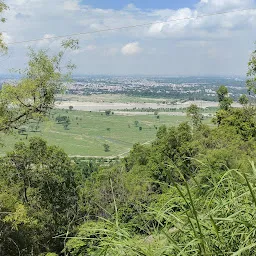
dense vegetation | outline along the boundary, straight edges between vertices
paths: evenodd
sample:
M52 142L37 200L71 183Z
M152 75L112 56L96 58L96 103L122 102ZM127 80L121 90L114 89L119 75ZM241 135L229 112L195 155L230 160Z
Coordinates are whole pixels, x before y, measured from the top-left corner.
M64 151L56 146L49 146L43 139L36 137L30 139L28 143L20 142L16 144L13 150L0 158L0 255L17 256L40 256L68 255L72 256L93 255L143 255L147 256L172 255L255 255L256 241L256 193L256 168L253 161L256 155L256 108L250 104L247 97L243 94L239 100L243 107L239 108L231 108L232 101L225 86L221 86L217 92L219 103L219 108L213 121L215 126L211 127L202 123L202 116L197 105L191 105L186 112L191 119L191 123L185 122L176 127L162 126L158 129L156 139L149 145L135 144L127 157L107 166L91 161L70 159ZM64 52L50 58L46 51L32 52L28 68L24 73L24 77L17 86L5 85L0 93L0 130L6 133L19 130L21 126L31 120L40 121L51 112L55 98L55 93L61 91L63 78L59 66ZM251 93L255 93L256 69L256 57L254 52L249 63L248 88ZM63 44L64 48L76 48L77 42L70 40ZM56 122L69 123L67 118L59 117ZM0 0L0 12L7 7Z
M220 109L216 115L217 126L212 128L201 123L201 117L196 106L191 106L187 111L192 120L192 126L185 122L176 127L163 126L158 130L156 139L150 146L135 144L129 156L110 166L100 166L94 162L72 161L60 148L49 146L40 138L31 138L28 144L17 142L14 151L1 158L0 170L1 180L0 193L1 221L0 246L2 255L55 255L50 252L60 255L226 255L237 252L235 255L254 255L256 243L255 230L255 213L256 197L255 192L256 170L252 161L256 157L255 130L256 124L254 108L246 103L242 109L234 109L223 102L230 102L226 89L222 87L220 91Z

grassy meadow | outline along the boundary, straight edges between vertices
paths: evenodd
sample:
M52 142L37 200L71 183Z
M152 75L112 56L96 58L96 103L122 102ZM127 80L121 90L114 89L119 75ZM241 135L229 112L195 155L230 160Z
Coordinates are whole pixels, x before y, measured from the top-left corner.
M25 141L33 136L40 136L47 140L49 144L56 145L62 148L71 156L81 156L110 157L124 154L130 150L135 142L146 143L154 139L157 129L155 128L162 125L175 126L188 119L184 116L178 116L160 115L159 120L154 114L126 115L111 114L108 116L103 112L91 112L71 110L54 110L46 121L40 124L37 132L33 132L35 124L31 124L24 127L28 131L21 134L1 136L4 146L0 148L0 154L3 154L7 151L12 150L14 143L18 141ZM54 120L59 116L68 116L70 120L70 124L66 130L62 124L59 124ZM110 147L110 151L105 153L103 144L108 144Z

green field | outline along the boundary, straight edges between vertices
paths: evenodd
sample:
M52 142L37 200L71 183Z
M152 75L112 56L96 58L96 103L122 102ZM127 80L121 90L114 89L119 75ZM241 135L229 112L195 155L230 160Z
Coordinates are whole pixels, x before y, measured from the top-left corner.
M105 113L78 111L54 110L48 120L40 125L38 132L28 132L23 135L7 135L1 137L5 147L0 148L0 153L3 154L7 151L12 150L13 146L16 141L27 141L26 137L41 136L50 143L48 144L57 145L64 149L70 156L91 156L104 157L117 156L126 152L137 142L144 143L151 141L155 138L156 128L164 124L171 126L177 125L188 119L184 116L176 116L160 115L159 121L154 114L148 115L131 116L125 115L115 115L106 116ZM57 124L55 118L60 115L61 116L69 116L71 123L67 130L65 130L62 124ZM103 145L105 143L110 146L110 152L105 152ZM27 126L27 130L32 130L31 126ZM136 128L135 121L140 122ZM138 129L142 126L142 130Z

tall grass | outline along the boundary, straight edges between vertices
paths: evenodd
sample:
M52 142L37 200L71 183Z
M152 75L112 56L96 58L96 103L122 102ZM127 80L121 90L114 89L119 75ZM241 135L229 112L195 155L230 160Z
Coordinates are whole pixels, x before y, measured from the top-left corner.
M115 203L116 214L112 221L101 219L98 222L91 225L85 224L78 233L78 237L73 238L68 242L67 249L71 255L93 255L116 256L129 255L133 256L142 255L149 256L172 255L181 255L185 256L192 255L256 255L256 194L255 196L256 169L252 162L252 168L246 174L238 170L228 170L220 176L213 173L210 174L209 181L214 180L214 187L211 182L202 184L198 178L188 181L184 180L183 184L177 183L173 180L168 194L161 196L165 198L162 204L157 202L149 207L146 215L159 224L148 228L152 230L150 235L141 235L133 233L132 228L124 223L120 223L118 219L118 209ZM74 246L79 242L81 246Z

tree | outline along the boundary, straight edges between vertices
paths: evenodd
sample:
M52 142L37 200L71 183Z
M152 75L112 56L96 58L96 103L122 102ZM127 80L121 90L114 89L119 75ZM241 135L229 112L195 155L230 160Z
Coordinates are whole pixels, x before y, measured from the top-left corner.
M73 106L69 106L69 110L72 111L74 107Z
M104 150L105 152L109 152L110 150L110 146L109 145L105 143L104 145L103 143Z
M255 95L256 91L256 49L251 55L251 57L248 63L248 67L247 78L248 78L246 82L249 93L253 92Z
M68 128L71 122L70 121L69 117L68 117L63 124L64 129L67 130L68 130Z
M248 104L249 100L247 96L243 94L244 95L241 95L239 99L239 103L244 106L246 106Z
M1 15L4 11L8 9L7 5L1 0L0 1L0 24L5 22L7 20L2 16ZM7 52L7 47L5 43L4 44L3 35L0 31L0 51L5 52L3 53Z
M233 102L233 101L228 95L228 90L226 86L223 85L219 87L217 91L218 101L219 101L220 109L225 110L229 110Z
M6 213L0 215L0 226L6 230L0 239L1 254L6 255L36 255L51 250L60 253L63 247L63 239L54 239L53 237L67 232L68 228L72 223L76 217L78 196L75 179L75 172L71 161L61 148L53 146L48 146L45 141L40 138L31 138L29 144L21 143L16 144L13 152L8 153L6 157L0 158L0 198L2 199L7 190L10 199L1 200L0 211ZM17 246L22 254L17 254ZM6 240L5 244L1 243Z
M54 106L55 98L55 94L61 92L63 89L63 82L69 80L70 73L74 66L70 64L64 65L64 70L62 63L65 49L76 49L78 41L70 39L61 43L63 50L56 55L50 56L46 50L41 50L37 52L31 49L29 51L29 59L28 66L22 73L24 78L20 80L16 86L5 84L0 92L0 131L8 132L14 130L18 130L20 126L31 120L40 120L49 113L49 112ZM62 74L62 70L66 72L66 74Z
M219 102L223 101L228 94L228 90L226 86L223 85L219 87L217 91L218 100Z
M187 116L191 117L193 126L197 128L202 124L203 117L201 113L200 115L200 110L198 106L194 104L192 104L188 107L187 112Z
M256 123L255 119L256 109L253 107L248 107L244 108L235 108L228 110L230 111L221 110L217 111L215 120L214 121L219 125L217 126L233 127L236 133L241 135L243 139L247 141L254 137L255 139L256 135Z
M111 114L111 110L105 110L105 115L108 116Z

